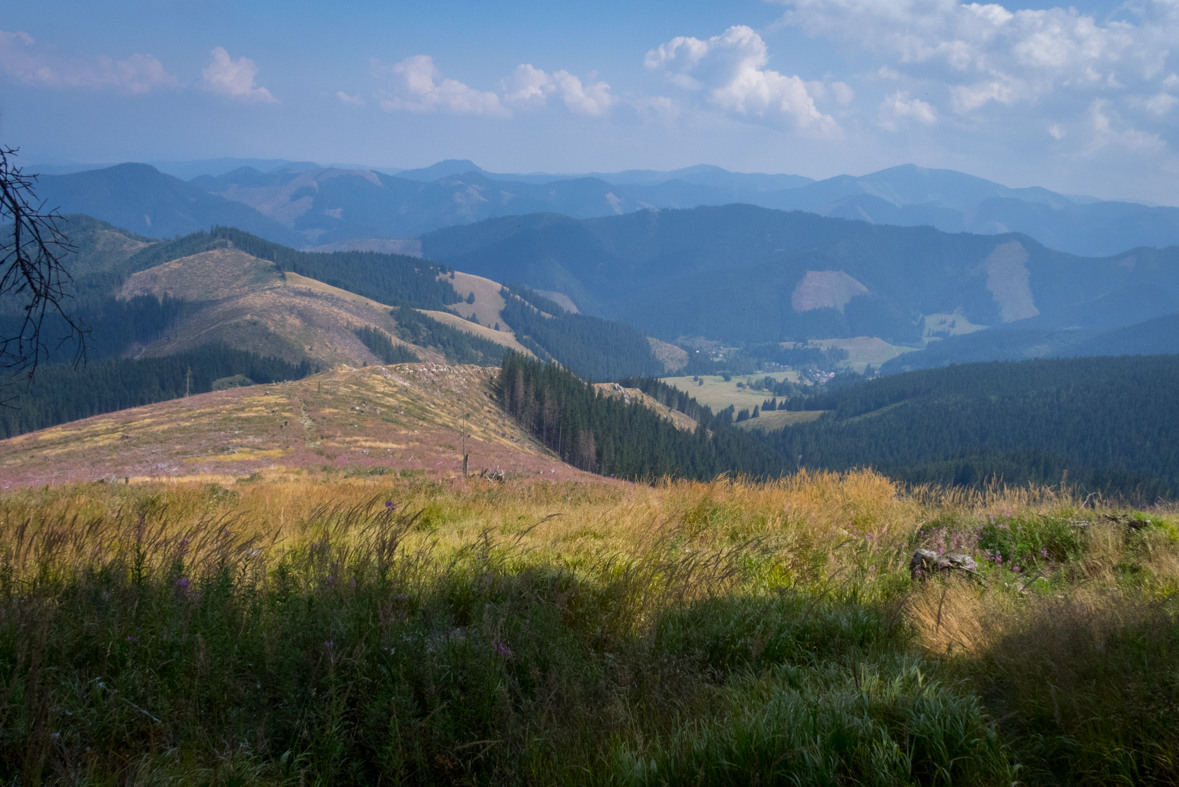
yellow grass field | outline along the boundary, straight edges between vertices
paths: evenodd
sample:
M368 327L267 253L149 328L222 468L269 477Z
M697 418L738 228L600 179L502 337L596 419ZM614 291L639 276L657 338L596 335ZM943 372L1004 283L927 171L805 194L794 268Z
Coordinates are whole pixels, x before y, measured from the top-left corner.
M715 413L733 404L737 411L747 408L751 410L755 406L759 406L773 395L765 391L738 388L737 383L749 383L769 376L778 381L786 380L797 383L799 378L797 372L785 372L763 373L753 375L733 376L731 381L726 383L722 376L703 376L703 385L694 382L691 376L669 377L662 378L663 382L686 392L700 403L709 406Z
M774 431L789 426L802 423L808 423L818 419L825 411L788 411L779 410L760 413L758 418L753 418L736 424L738 428L753 429L764 431Z

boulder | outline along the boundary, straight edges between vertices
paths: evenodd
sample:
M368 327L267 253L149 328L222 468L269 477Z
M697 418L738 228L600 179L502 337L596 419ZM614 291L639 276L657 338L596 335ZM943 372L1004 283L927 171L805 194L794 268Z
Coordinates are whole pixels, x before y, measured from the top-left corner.
M961 570L971 574L977 574L977 563L971 556L959 553L948 553L940 555L932 550L924 549L918 549L911 558L909 566L912 579L924 579L939 571Z

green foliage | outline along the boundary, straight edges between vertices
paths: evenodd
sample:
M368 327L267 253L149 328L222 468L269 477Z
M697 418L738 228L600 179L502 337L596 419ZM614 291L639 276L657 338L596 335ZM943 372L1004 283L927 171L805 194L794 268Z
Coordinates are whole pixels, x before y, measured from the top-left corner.
M680 430L648 407L637 403L626 404L622 399L601 394L567 370L510 353L504 357L498 382L498 396L503 407L528 431L567 462L585 470L631 479L649 481L664 477L709 480L724 472L756 477L777 475L781 466L776 457L755 438L740 430L722 428L721 421L709 420L714 433L699 425L694 434Z
M95 415L177 398L185 395L187 371L192 369L191 394L211 391L215 380L241 375L257 383L299 379L316 371L306 360L298 365L213 343L194 350L160 358L133 359L110 359L77 366L70 364L47 365L38 370L34 382L28 386L23 379L9 379L18 398L11 406L0 408L0 437L4 438Z
M977 698L929 680L920 661L867 663L843 669L830 665L808 667L781 666L728 686L721 692L719 717L683 730L680 734L640 750L620 745L615 767L622 772L621 783L641 785L745 784L869 785L940 784L990 785L1015 782L1015 770L997 733L988 727L986 712Z
M695 420L697 424L707 429L711 428L714 415L710 408L700 404L688 394L673 386L667 384L656 378L648 377L628 377L618 381L621 386L627 388L636 388L668 408L682 413Z
M352 331L372 353L382 360L383 364L410 363L420 362L420 358L411 350L400 344L395 345L389 336L382 331L366 326Z
M979 526L976 545L986 559L998 565L1015 566L1026 572L1031 567L1079 559L1085 550L1084 532L1090 523L1083 521L1073 521L1057 517L1010 517L990 515L987 521Z
M647 339L641 332L627 325L584 315L568 313L555 304L526 290L527 296L556 311L547 316L522 297L517 298L508 293L502 316L512 328L520 342L546 360L554 360L587 380L607 381L629 376L656 376L664 372L663 364L656 359Z
M783 457L802 455L804 466L840 470L869 465L906 482L982 486L997 478L1012 484L1060 482L1067 469L1070 486L1148 500L1179 492L1179 361L1175 355L1141 357L1064 359L963 365L890 376L814 396L804 403L791 400L789 407L831 411L817 421L788 428L767 437Z
M397 335L404 341L441 352L449 362L490 366L498 364L507 350L501 345L457 329L433 319L408 306L403 306L389 312L397 322Z

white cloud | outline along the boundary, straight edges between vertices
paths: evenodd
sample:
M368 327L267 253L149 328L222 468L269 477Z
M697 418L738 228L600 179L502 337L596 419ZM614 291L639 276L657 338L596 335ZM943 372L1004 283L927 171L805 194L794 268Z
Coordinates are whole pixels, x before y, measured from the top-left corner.
M1167 145L1157 134L1142 131L1129 126L1109 108L1108 102L1102 99L1095 99L1090 105L1088 114L1092 135L1087 152L1091 155L1107 147L1134 152L1159 154L1165 152Z
M836 81L830 85L831 90L836 100L840 105L847 106L851 104L854 99L855 92L850 86L845 83L840 81Z
M258 67L253 61L243 56L233 61L225 48L216 46L210 53L210 63L202 70L202 87L207 91L241 101L260 103L278 103L266 88L254 85Z
M1147 110L1153 114L1159 116L1166 115L1179 100L1172 94L1165 92L1160 92L1145 101L1144 105Z
M0 31L0 71L16 82L53 88L71 88L107 89L138 94L180 86L178 79L167 72L157 58L149 54L134 54L122 60L116 60L104 55L98 57L92 62L63 60L51 58L36 47L36 41L25 32L12 33Z
M665 122L671 122L678 118L681 113L681 108L672 98L664 96L642 96L630 101L630 104L643 114L652 115Z
M363 107L365 104L363 97L351 95L343 91L337 91L336 94L337 99L342 103L349 106Z
M886 97L879 107L878 116L878 121L882 127L894 131L898 129L903 122L910 121L925 125L931 125L937 122L937 113L930 104L915 98L909 98L908 92L897 92Z
M766 68L769 60L764 40L748 26L735 26L705 41L690 37L678 37L648 52L644 61L647 69L662 69L673 83L689 91L702 92L713 106L737 115L787 123L801 130L821 136L838 136L841 130L833 118L818 111L805 83L799 76L788 76Z
M1179 7L1174 0L1147 0L1121 7L1138 23L1120 20L1101 22L1072 8L1009 11L998 4L960 3L955 0L775 0L790 7L782 20L811 34L842 41L890 60L879 71L880 77L896 77L898 67L914 78L934 79L950 86L954 110L963 114L976 111L992 102L1007 104L1033 102L1056 90L1102 92L1162 79L1167 55L1179 40Z
M503 105L497 93L479 91L453 79L440 79L441 75L430 56L417 54L389 67L375 60L371 61L373 74L389 82L389 89L378 93L379 105L387 111L404 111L427 113L440 111L449 113L509 117L512 113Z
M604 116L619 99L610 93L610 87L605 81L593 81L593 77L584 85L578 77L564 70L550 74L529 64L520 64L505 88L504 101L515 106L532 106L544 104L549 95L556 94L561 97L569 110L577 114L594 117Z
M1068 134L1061 124L1055 123L1048 127L1048 134L1058 141L1062 140Z

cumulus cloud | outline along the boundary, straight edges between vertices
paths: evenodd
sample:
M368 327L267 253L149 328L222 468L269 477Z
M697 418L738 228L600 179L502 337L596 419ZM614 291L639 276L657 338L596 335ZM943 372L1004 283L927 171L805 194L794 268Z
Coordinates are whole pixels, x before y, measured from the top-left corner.
M850 105L854 99L854 90L846 83L839 81L831 83L830 88L837 102L844 106Z
M1092 155L1107 146L1132 152L1165 153L1166 143L1156 134L1142 131L1129 126L1109 108L1108 102L1102 99L1095 99L1090 105L1088 114L1092 135L1087 152Z
M893 67L881 66L880 76L897 74L898 67L919 78L932 78L952 86L952 102L955 112L969 114L993 102L1004 104L1032 102L1055 90L1100 91L1161 79L1167 56L1179 36L1179 19L1174 0L1146 0L1137 9L1137 22L1118 20L1101 22L1070 7L1011 11L998 4L961 3L956 0L776 0L789 8L782 20L811 34L844 41L889 59Z
M701 93L711 105L737 115L784 123L821 136L836 136L841 132L833 117L819 112L803 80L797 76L787 76L766 67L769 61L765 41L748 26L733 26L720 35L705 40L689 37L677 37L646 54L645 65L649 70L662 69L673 83L687 90Z
M1171 108L1179 101L1174 95L1166 92L1160 92L1155 95L1147 99L1144 103L1145 109L1155 115L1162 116L1170 112Z
M534 106L546 103L548 95L559 95L569 110L577 114L594 117L604 116L618 100L610 91L610 87L605 81L594 81L592 76L585 84L576 76L562 69L550 74L529 64L520 64L505 86L504 101L515 106Z
M207 91L241 101L256 103L277 103L277 99L265 88L255 85L257 66L252 60L243 56L234 61L224 47L215 47L210 54L210 63L202 70L202 87Z
M351 95L343 91L337 91L336 96L339 101L344 104L350 106L361 107L365 105L364 97Z
M443 79L430 56L417 54L389 67L374 59L371 64L373 75L389 82L389 87L378 94L378 104L387 111L407 111L419 113L439 112L506 117L511 115L496 93L479 91L453 79Z
M34 39L25 32L0 32L0 71L15 82L53 88L72 88L107 89L138 94L180 86L179 80L167 72L159 60L151 54L134 54L119 61L104 55L92 61L63 60L51 57L39 50Z
M937 113L930 104L915 98L909 98L909 93L901 91L887 96L880 106L878 113L878 121L883 128L896 131L903 122L910 121L924 125L931 125L937 122Z

